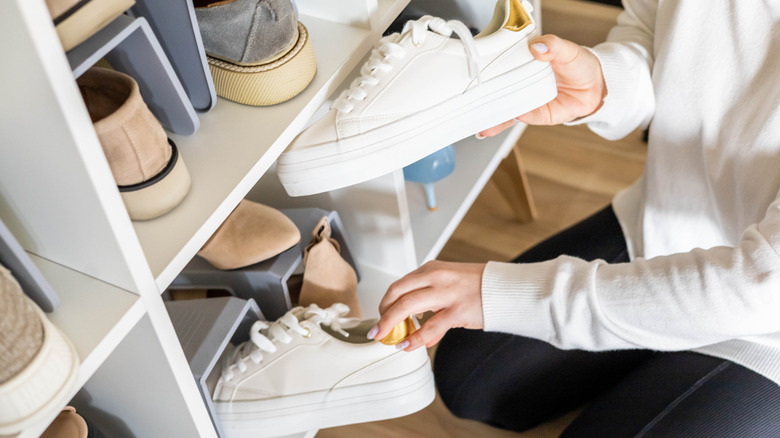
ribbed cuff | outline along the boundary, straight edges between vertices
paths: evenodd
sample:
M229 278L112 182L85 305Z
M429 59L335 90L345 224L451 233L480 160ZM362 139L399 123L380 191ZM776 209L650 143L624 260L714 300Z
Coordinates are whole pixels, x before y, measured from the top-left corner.
M485 331L503 332L516 334L543 340L549 340L554 332L549 305L549 287L556 263L552 260L547 262L523 264L489 262L484 270L482 280L482 292L484 327Z
M621 138L637 128L652 111L654 107L654 101L652 95L652 84L649 78L649 68L638 64L642 62L633 51L620 44L608 42L597 45L593 48L585 48L597 57L601 65L607 90L606 96L601 107L591 115L577 119L565 125L588 124L591 129L606 139L613 140ZM646 105L635 101L650 98ZM649 114L645 114L644 108L650 109ZM647 87L650 87L648 96L642 96L648 92ZM636 105L644 107L637 110ZM643 73L648 77L642 79Z

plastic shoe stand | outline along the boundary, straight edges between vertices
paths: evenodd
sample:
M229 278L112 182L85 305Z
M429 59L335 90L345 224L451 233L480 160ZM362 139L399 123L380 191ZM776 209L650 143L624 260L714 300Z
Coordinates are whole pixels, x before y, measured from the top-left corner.
M191 0L136 0L136 4L129 10L133 16L145 18L154 32L180 80L195 110L199 112L209 112L216 103L217 98L211 74L208 65L193 5Z
M200 122L193 106L171 64L146 19L142 17L134 18L122 14L118 18L83 43L66 53L76 79L103 57L117 70L132 76L138 83L142 97L149 108L163 126L174 133L182 135L192 135L198 130Z
M303 250L310 240L314 228L323 216L328 216L332 231L332 237L340 243L341 255L355 270L359 281L361 273L350 251L348 240L344 233L344 228L336 211L328 211L317 208L301 208L280 210L294 222L299 229L302 237L298 244L286 251L268 260L240 269L225 271L215 268L203 258L195 256L173 281L168 289L220 289L229 291L233 295L246 299L254 299L259 305L264 315L272 321L284 315L292 306L288 282L303 260Z
M247 340L250 327L256 320L265 320L256 303L252 300L245 300L233 297L224 297L179 301L170 301L165 303L175 331L179 339L215 428L220 437L225 436L217 418L212 400L212 390L219 378L222 366L218 362L228 343L236 345Z
M0 263L11 272L25 293L45 312L52 312L60 305L60 298L35 265L4 223L0 219Z

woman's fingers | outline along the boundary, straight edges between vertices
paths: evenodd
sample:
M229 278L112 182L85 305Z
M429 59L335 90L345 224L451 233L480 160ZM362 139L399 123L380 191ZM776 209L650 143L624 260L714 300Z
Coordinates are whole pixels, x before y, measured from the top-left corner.
M405 339L410 343L402 349L410 351L423 346L430 348L440 341L449 329L455 327L456 320L451 316L452 312L445 310L435 314L424 323L423 326Z
M481 328L483 324L481 294L481 278L485 264L458 263L431 261L400 279L391 285L380 304L380 319L371 334L374 339L382 339L397 325L410 315L433 311L437 313L423 325L421 329L407 339L408 343L400 348L416 348L422 345L432 345L440 339L449 328L458 327Z
M430 310L436 311L440 309L443 304L444 299L439 292L430 288L423 288L406 293L393 302L382 314L376 326L378 330L374 339L383 339L397 325L410 315L423 313Z
M379 313L382 314L397 300L403 295L414 290L422 289L430 285L430 280L424 275L426 264L417 269L407 274L403 277L391 284L379 304Z
M575 61L584 49L580 45L551 34L547 34L529 41L529 46L531 54L539 61L560 65L569 64ZM556 65L553 65L554 70Z
M482 131L477 134L478 139L490 137L494 136L511 127L518 123L516 119L513 119L508 121L504 122L499 125L490 128Z
M577 118L592 114L600 107L606 95L606 87L600 62L592 52L577 44L553 35L544 35L529 41L529 50L537 61L549 62L556 78L557 90L556 98L542 106L519 116L514 119L480 132L477 137L491 137L514 125L518 121L533 125L550 125L569 122Z

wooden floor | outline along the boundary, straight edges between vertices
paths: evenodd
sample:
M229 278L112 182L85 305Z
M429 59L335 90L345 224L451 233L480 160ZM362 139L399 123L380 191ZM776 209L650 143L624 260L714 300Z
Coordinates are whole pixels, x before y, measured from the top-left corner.
M584 127L529 127L518 143L538 213L537 219L527 223L518 223L512 215L512 211L492 181L487 185L440 254L440 260L471 262L507 261L528 247L606 206L616 192L630 184L641 174L646 156L640 132L633 133L623 140L615 142L604 141ZM317 434L318 438L355 438L360 437L383 438L463 438L481 437L548 438L557 437L566 425L576 416L574 412L524 433L509 432L452 416L437 397L433 404L419 412L403 418L322 430ZM433 357L435 348L428 351Z

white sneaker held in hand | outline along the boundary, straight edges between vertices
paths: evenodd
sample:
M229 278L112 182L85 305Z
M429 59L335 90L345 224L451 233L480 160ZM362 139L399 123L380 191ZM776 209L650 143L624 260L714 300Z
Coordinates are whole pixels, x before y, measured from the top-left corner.
M367 333L377 321L345 317L349 312L348 306L338 302L324 310L313 304L307 307L296 307L274 322L257 321L250 330L250 339L229 353L213 395L215 408L227 437L271 437L329 427L398 417L418 411L434 401L435 391L432 370L426 349L422 348L407 352L368 338Z
M301 133L280 157L277 163L278 175L289 196L302 196L333 190L368 180L404 167L458 140L504 122L547 103L557 95L554 75L549 64L535 60L528 49L528 40L537 34L537 28L530 14L532 6L525 0L498 0L492 22L474 38L464 23L428 16L406 23L402 32L384 37L361 69L361 74L335 101L326 115Z

